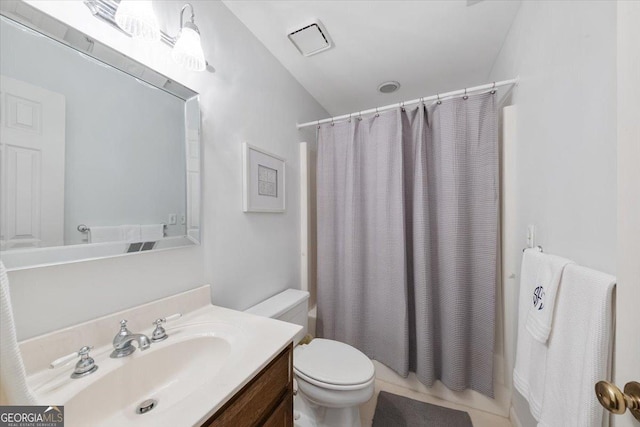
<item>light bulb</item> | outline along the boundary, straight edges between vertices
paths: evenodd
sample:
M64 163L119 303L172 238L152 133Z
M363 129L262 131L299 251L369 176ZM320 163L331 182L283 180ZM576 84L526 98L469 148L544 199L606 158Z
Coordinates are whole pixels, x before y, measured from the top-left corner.
M152 2L149 0L122 0L119 5L115 15L115 20L118 26L132 37L148 41L156 41L160 40L160 31L157 19L153 11Z
M195 25L191 23L187 23L181 30L177 40L172 50L172 57L174 61L189 70L194 71L203 71L206 67L206 62L201 44L200 34L199 34Z

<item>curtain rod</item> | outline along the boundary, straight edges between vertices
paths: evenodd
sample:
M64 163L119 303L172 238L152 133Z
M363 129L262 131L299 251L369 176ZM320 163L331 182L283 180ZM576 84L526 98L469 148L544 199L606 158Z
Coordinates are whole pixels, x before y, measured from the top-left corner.
M337 116L296 125L298 129L310 126L318 125L326 123L333 123L364 115L365 114L377 113L411 104L415 104L428 101L435 101L467 94L474 92L482 91L497 88L503 86L513 85L518 83L518 78L490 83L469 88L462 89L412 100L392 104L384 106L361 111L354 113Z

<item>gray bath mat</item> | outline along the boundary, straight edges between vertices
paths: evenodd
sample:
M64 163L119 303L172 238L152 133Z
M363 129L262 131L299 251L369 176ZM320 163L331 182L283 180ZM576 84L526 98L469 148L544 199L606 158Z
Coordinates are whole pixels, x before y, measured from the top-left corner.
M380 392L378 398L372 426L375 427L472 427L471 418L467 412L442 407L385 392Z

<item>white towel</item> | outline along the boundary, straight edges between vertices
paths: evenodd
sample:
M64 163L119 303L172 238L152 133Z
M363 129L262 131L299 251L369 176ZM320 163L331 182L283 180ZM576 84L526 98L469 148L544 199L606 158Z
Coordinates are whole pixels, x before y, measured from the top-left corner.
M569 264L574 262L567 259L552 255L532 251L531 256L537 258L537 265L534 292L529 294L530 302L526 322L526 328L536 340L542 343L546 343L551 331L557 293L564 268Z
M91 226L89 238L91 243L115 242L124 240L124 231L122 226Z
M548 343L547 362L544 399L539 426L544 427L597 427L607 423L603 408L598 402L594 392L594 384L601 380L610 380L610 359L612 352L613 320L612 299L615 277L580 266L568 265L564 272L558 296L557 307L554 324Z
M546 367L546 346L533 339L526 329L526 324L529 308L533 301L532 296L537 286L536 281L539 267L544 261L542 254L533 249L526 249L523 255L520 279L520 286L518 312L518 326L516 356L513 378L514 386L529 403L530 410L535 419L539 420L541 412L544 387L544 371Z
M8 277L4 264L0 261L0 379L0 394L1 395L0 403L11 405L33 405L37 404L35 396L29 388L26 381L26 374L23 362L18 345L10 294Z
M133 224L131 225L107 226L94 226L90 227L90 242L93 243L116 242L124 242L133 243L142 241L141 238L141 226L138 224Z
M141 241L145 242L156 241L161 240L164 236L164 224L152 224L148 225L141 225Z
M134 224L132 225L125 225L121 226L123 230L123 240L129 243L141 242L141 226L138 224Z

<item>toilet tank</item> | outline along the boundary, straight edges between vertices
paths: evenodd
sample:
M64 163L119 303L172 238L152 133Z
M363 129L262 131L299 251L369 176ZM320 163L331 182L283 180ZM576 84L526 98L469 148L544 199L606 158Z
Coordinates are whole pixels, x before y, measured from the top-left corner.
M309 292L293 289L289 289L269 298L254 306L249 308L245 312L265 317L272 318L299 325L303 327L302 331L298 333L294 339L294 344L296 344L307 334L308 326L308 304Z

